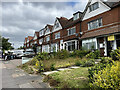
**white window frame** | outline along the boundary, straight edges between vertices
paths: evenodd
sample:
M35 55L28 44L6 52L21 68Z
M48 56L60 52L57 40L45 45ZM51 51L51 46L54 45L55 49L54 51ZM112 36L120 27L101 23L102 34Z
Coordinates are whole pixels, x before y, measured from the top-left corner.
M94 49L95 49L99 48L97 46L97 39L95 38L89 38L91 39L82 40L82 47L88 50L92 49L93 48L89 46L94 43L95 47L94 45ZM84 46L87 45L87 47Z
M88 22L88 30L91 30L96 29L103 26L102 22L102 18L101 18Z
M46 36L46 42L50 41L50 36ZM48 38L49 38L49 39L48 40Z
M91 12L99 8L99 2L97 2L93 3L93 4L89 6L89 12ZM98 5L97 6L97 7L94 6Z
M68 36L76 34L76 28L77 27L71 27L73 28L69 28L68 31ZM70 33L71 30L71 35ZM74 29L75 31L73 31Z
M42 44L43 40L43 38L39 40L39 44Z
M60 32L56 33L55 34L55 39L59 39L60 37Z

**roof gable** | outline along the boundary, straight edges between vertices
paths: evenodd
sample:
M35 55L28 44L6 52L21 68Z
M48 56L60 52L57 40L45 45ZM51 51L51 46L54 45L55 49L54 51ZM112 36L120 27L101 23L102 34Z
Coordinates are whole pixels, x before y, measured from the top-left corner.
M36 40L38 38L39 34L39 32L35 32L34 37L33 39Z
M66 24L68 23L68 19L64 17L59 17L61 18L56 18L53 28L53 31L52 32L60 30L64 28L65 28Z
M92 1L88 2L88 6L87 4L86 8L84 12L84 15L83 20L85 20L100 14L110 10L111 8L100 0L90 0ZM95 3L98 2L98 6L99 6L96 10L90 11L90 8L89 7Z
M53 26L48 24L47 25L45 28L45 35L50 34L52 30Z

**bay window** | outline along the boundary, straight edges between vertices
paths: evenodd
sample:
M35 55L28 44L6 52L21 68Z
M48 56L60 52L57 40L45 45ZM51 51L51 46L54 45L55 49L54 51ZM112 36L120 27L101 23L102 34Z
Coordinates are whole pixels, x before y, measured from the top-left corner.
M71 41L73 42L68 42L68 51L71 51L75 50L75 41Z

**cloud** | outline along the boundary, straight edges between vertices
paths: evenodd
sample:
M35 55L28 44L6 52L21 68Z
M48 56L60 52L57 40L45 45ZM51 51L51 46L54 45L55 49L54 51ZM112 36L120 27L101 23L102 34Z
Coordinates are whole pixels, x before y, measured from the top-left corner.
M55 18L63 16L67 18L71 18L74 12L75 13L77 11L83 11L86 4L85 2L52 2L23 2L21 1L20 3L16 2L3 2L2 5L2 36L7 37L9 37L10 41L10 42L14 43L15 48L17 48L22 45L23 45L24 41L24 38L27 36L33 36L35 31L38 31L43 28L47 24L54 24Z

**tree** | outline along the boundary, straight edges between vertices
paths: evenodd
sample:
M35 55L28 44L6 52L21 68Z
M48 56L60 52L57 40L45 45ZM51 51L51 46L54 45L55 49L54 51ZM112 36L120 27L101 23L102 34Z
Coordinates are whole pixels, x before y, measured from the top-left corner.
M12 45L9 41L8 43L9 39L5 39L7 38L2 37L2 50L5 51L3 50L8 50L15 49L10 45Z

